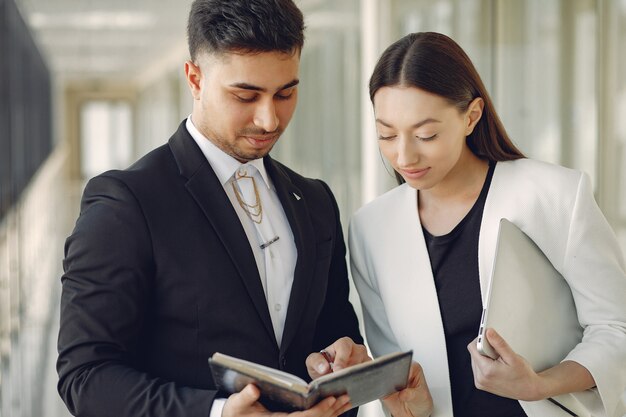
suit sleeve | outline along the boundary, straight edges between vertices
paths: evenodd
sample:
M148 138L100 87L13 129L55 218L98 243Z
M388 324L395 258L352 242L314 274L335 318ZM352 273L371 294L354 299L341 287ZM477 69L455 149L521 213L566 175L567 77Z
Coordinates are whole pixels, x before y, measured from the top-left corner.
M125 184L116 178L99 176L89 182L84 193L79 217L72 235L66 241L62 290L57 370L59 374L58 390L69 409L75 416L103 417L208 416L216 392L189 388L143 373L136 364L141 363L137 348L142 332L153 284L154 268L150 235L139 204Z
M579 363L589 370L595 380L607 415L611 417L624 415L626 411L622 397L626 386L626 276L623 256L614 234L594 199L589 178L583 174L580 180L567 239L563 274L570 286L576 303L580 322L584 329L583 339L566 358Z
M363 344L363 339L360 333L358 321L353 307L349 300L350 287L346 263L346 249L340 219L338 206L331 191L326 184L320 181L332 204L332 216L334 223L334 243L328 278L328 283L325 300L318 322L314 339L314 350L321 350L341 337L348 336L356 343Z

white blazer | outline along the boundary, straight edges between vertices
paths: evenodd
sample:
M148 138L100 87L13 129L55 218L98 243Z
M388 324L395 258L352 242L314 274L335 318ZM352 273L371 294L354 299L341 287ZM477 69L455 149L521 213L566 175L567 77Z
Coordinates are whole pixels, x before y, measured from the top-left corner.
M564 359L578 362L591 372L598 389L558 397L580 416L600 416L621 417L626 415L626 405L621 397L626 388L626 276L623 256L613 232L596 204L588 177L582 172L527 159L497 163L485 205L479 240L479 269L481 293L484 300L493 262L499 221L503 217L512 221L534 240L570 285L584 332L582 340ZM413 349L414 359L422 365L434 402L434 417L453 416L444 332L431 267L418 213L416 190L405 184L388 192L362 208L352 217L349 233L349 243L352 275L362 303L367 341L374 356L394 351ZM529 417L568 416L565 412L547 400L533 402L519 402Z

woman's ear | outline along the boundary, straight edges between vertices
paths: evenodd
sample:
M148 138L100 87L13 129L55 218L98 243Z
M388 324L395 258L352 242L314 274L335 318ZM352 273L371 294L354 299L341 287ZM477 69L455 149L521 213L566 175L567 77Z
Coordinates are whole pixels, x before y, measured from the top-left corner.
M470 103L466 112L466 128L465 135L468 136L472 133L476 125L479 121L482 116L484 105L484 100L480 97L473 99Z

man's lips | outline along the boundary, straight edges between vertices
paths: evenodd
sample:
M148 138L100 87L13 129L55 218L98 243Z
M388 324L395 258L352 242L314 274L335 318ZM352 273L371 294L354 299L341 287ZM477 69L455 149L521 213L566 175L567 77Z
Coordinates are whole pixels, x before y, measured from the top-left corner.
M247 139L257 141L266 141L273 140L279 137L282 133L282 129L278 129L272 132L263 131L250 129L251 130L243 130L239 132L238 136Z
M243 135L243 137L252 147L262 148L274 143L278 137L278 133L273 135Z
M245 138L250 140L259 141L270 141L276 138L276 135L268 136L258 136L244 135Z

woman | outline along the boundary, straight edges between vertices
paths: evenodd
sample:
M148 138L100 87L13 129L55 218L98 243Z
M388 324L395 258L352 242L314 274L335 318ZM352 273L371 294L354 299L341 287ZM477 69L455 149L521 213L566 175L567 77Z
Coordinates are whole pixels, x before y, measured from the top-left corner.
M390 46L382 55L370 80L370 97L373 101L380 151L394 169L401 185L359 210L352 219L349 237L352 273L363 307L368 344L375 356L394 351L413 349L415 360L420 363L434 403L433 416L568 416L566 411L546 399L557 396L582 415L622 416L625 410L620 399L626 385L626 279L623 256L612 232L594 200L589 178L581 172L524 158L507 136L477 71L461 48L452 39L437 33L410 34ZM561 363L538 374L491 328L486 337L501 356L495 361L478 353L475 346L487 281L493 261L499 219L508 218L534 240L567 281L573 293L584 334L580 342Z

